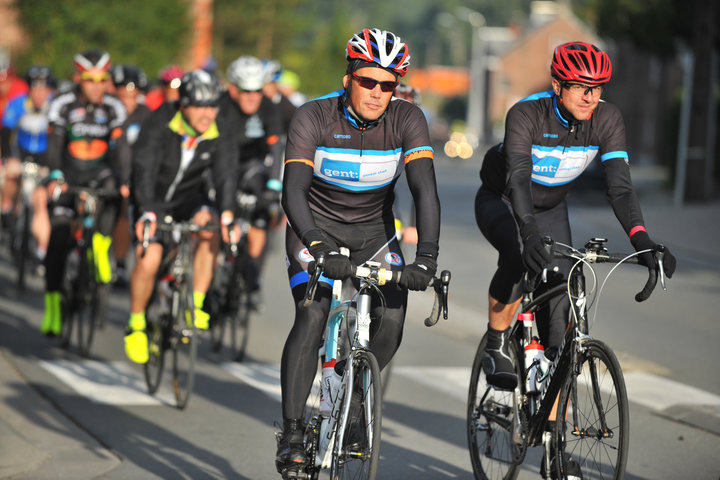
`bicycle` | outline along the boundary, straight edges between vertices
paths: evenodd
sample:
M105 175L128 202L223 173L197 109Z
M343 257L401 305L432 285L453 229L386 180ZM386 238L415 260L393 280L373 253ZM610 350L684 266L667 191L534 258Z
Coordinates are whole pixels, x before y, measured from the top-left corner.
M355 268L352 277L360 283L352 298L343 298L343 282L333 281L333 293L323 345L318 352L324 364L335 364L333 370L342 376L334 392L322 392L324 381L316 382L305 409L304 422L305 426L304 435L308 464L302 469L287 470L282 474L284 479L318 479L321 470L329 468L331 479L375 479L380 454L382 389L380 371L377 360L369 348L372 299L373 293L383 300L378 286L399 281L402 272L381 269L376 262L368 262ZM444 271L430 283L435 291L435 301L431 315L424 321L427 326L436 324L441 313L447 319L447 299L451 272ZM305 299L306 306L312 302L324 262L322 257L317 259L316 266L309 279ZM332 408L321 409L321 395L332 398ZM356 318L354 329L351 317ZM347 249L342 248L341 253L347 254Z
M16 283L19 291L24 291L26 284L26 272L33 269L38 263L33 254L35 241L31 233L31 227L33 214L32 203L32 193L39 184L42 177L41 171L42 167L31 160L23 161L23 168L20 181L18 204L15 210L15 217L10 238L10 248L17 270Z
M173 391L178 409L185 409L190 398L194 382L198 337L195 325L195 309L193 297L193 246L194 234L206 230L218 230L216 225L199 226L189 221L175 221L167 215L162 222L158 222L157 229L165 238L165 252L156 276L155 285L146 309L149 359L144 365L145 380L150 394L154 395L159 388L165 364L164 359L167 350L172 350ZM144 225L141 254L143 257L149 244L149 220Z
M250 315L253 308L250 292L250 287L255 279L251 278L252 270L249 266L249 257L247 235L251 227L250 219L257 203L257 196L238 192L237 199L239 213L235 221L240 227L241 234L238 240L233 238L232 229L230 229L230 244L225 248L224 257L215 270L212 283L208 293L206 302L211 318L211 347L213 352L220 352L227 332L229 329L230 339L231 357L233 361L241 362L245 356L249 334Z
M574 263L567 281L534 298L531 286L525 288L520 311L511 331L509 348L519 382L514 391L503 391L487 385L482 367L487 335L482 338L473 362L467 408L467 436L474 474L477 479L515 479L529 447L544 445L544 469L541 473L546 478L564 478L563 473L571 458L577 459L585 478L624 478L629 442L629 427L628 398L621 367L612 349L605 343L589 335L590 324L587 316L591 303L588 297L597 298L602 289L586 291L583 267L587 265L596 281L592 263L616 263L605 279L622 263L638 264L638 254L610 254L605 247L606 238L591 238L581 251L546 238L546 246L552 245L553 257L571 259ZM537 346L537 337L533 336L534 312L542 305L560 295L567 295L571 305L569 326L555 358L551 362L541 353L537 356L532 354ZM645 288L635 296L637 301L644 301L650 296L659 277L665 290L665 280L662 264L663 249L655 252L660 272L651 269ZM546 421L555 404L557 408L554 432L545 432ZM559 454L551 472L553 452L564 452L569 455Z
M69 187L66 192L74 196L76 217L72 222L72 233L70 249L66 257L63 279L60 290L61 298L61 312L62 326L60 336L60 347L65 348L70 346L73 329L77 331L78 346L81 356L88 358L96 329L103 327L107 306L106 301L109 285L99 282L93 247L93 235L96 230L97 215L100 203L117 197L119 193L114 189L87 187ZM58 185L61 186L65 181L59 178ZM57 200L57 192L52 196Z

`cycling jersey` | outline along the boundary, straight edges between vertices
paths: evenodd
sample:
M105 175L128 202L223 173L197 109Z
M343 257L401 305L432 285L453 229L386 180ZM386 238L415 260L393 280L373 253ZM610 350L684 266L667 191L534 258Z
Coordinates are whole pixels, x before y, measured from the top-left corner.
M380 219L386 223L394 223L393 207L394 187L401 174L406 171L409 186L417 203L417 220L419 236L418 252L436 257L438 249L440 208L435 189L435 179L427 124L421 110L409 102L394 100L390 102L385 113L378 121L363 126L343 105L344 89L302 105L293 117L288 135L286 153L283 204L291 226L306 245L320 237L311 212L342 223L362 223Z
M562 202L574 181L596 158L600 160L605 172L608 198L618 219L628 234L634 227L644 225L638 200L630 180L624 125L620 112L614 105L601 101L589 119L585 121L566 120L573 117L559 106L558 99L552 90L530 96L514 105L507 115L504 143L490 149L485 156L480 172L483 186L498 195L502 195L511 200L514 213L520 226L532 221L535 212L551 209Z
M2 119L3 129L8 129L3 134L2 152L5 157L14 156L22 158L28 155L35 155L44 153L47 149L48 111L51 97L38 109L34 107L28 94L17 97L8 104ZM12 132L16 133L12 142Z
M139 136L133 147L132 188L136 201L143 211L155 212L160 218L166 211L175 209L181 205L200 206L207 203L209 188L214 187L217 193L216 202L221 210L233 210L235 201L237 148L230 135L213 123L207 131L197 137L192 137L184 133L182 114L177 102L167 102L150 114L143 123Z
M107 94L103 96L102 103L96 105L84 101L77 92L69 92L54 99L50 106L48 117L50 124L50 135L48 140L47 161L50 169L58 169L63 172L66 180L71 184L83 184L109 166L114 167L120 178L122 184L128 184L130 153L129 148L123 144L115 145L115 141L122 133L122 125L127 116L124 106L119 99Z
M236 126L233 135L238 144L240 165L256 161L264 162L265 158L269 153L272 157L272 164L267 173L269 178L279 179L282 165L282 146L280 142L280 136L282 132L280 113L277 106L263 96L258 111L251 115L245 114L226 91L222 96L219 103L220 109L218 123L222 124L227 119L232 119Z

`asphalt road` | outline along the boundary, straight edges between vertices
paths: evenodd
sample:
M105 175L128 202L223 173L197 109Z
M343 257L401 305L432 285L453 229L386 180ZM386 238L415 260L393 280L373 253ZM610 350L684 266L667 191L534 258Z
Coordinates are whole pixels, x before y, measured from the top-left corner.
M32 277L29 291L20 295L11 286L12 268L4 248L0 253L0 478L221 478L260 479L279 478L274 469L274 423L280 421L278 365L283 344L293 318L284 269L281 235L276 236L264 277L265 310L253 319L247 362L233 365L226 352L211 354L206 341L201 347L195 391L185 411L173 408L167 374L157 397L147 396L141 369L124 359L122 337L129 302L126 289L111 293L109 325L97 335L90 360L83 360L73 350L65 351L38 333L42 309L42 282ZM612 346L622 361L631 401L631 446L627 479L717 479L720 474L720 386L717 315L720 304L720 257L713 241L720 233L719 203L673 209L667 196L656 192L653 180L639 175L648 231L676 254L680 265L666 292L657 291L646 304L636 304L631 298L644 282L644 272L631 268L613 275L603 291L592 333ZM403 343L395 360L384 409L382 454L379 479L473 479L465 437L465 402L470 365L487 322L484 299L496 259L474 224L471 205L477 184L477 167L469 163L455 164L439 158L437 172L443 215L440 267L452 270L450 319L430 329L421 324L432 302L429 294L413 293ZM576 241L600 234L609 238L612 251L630 248L601 193L589 189L574 197L571 215ZM530 450L520 478L538 478L539 449Z

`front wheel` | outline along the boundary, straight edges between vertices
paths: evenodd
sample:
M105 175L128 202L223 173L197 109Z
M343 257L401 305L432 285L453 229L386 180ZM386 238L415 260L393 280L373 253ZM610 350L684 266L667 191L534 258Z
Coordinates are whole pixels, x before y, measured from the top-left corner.
M520 411L516 401L517 395L515 391L500 390L488 385L482 366L487 340L486 334L480 342L472 367L467 406L467 435L472 467L476 480L511 480L516 478L525 455L526 445L523 436L526 430L525 417L519 414ZM510 346L510 354L513 359L518 380L524 378L515 340L511 338Z
M367 351L359 351L352 356L353 368L352 382L348 382L349 391L345 396L342 410L337 423L338 429L335 435L330 477L334 479L372 479L376 477L380 455L382 395L382 387L379 366L374 355ZM344 431L340 430L344 425Z
M565 452L556 463L556 474L560 475L568 466L569 462L577 462L584 478L623 479L625 471L629 441L629 418L627 393L621 368L613 351L604 343L598 340L589 340L583 344L584 349L579 356L579 374L569 376L560 393L555 436L555 451Z
M175 321L173 325L170 341L173 353L173 389L176 399L176 407L183 410L186 406L192 391L194 380L196 355L197 351L197 337L194 322L194 304L192 300L192 293L189 287L190 282L186 282L180 289L173 294L174 298L173 303L178 307L175 311Z
M153 395L158 391L164 368L164 359L166 347L166 333L168 330L169 318L169 312L165 311L161 311L156 298L152 298L146 311L146 332L148 340L148 360L144 365L144 372L149 394Z
M237 307L234 312L230 312L225 320L230 323L232 357L233 361L242 362L245 356L247 346L250 317L250 300L248 291L245 289L240 289L237 293Z

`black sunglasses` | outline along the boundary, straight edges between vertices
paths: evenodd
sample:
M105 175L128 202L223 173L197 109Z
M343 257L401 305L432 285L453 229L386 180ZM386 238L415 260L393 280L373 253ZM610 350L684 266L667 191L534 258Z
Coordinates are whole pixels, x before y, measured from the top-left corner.
M397 87L398 83L397 81L379 81L368 77L360 76L353 72L351 77L356 80L360 86L368 90L372 90L379 84L382 92L386 93L393 92L396 87Z

